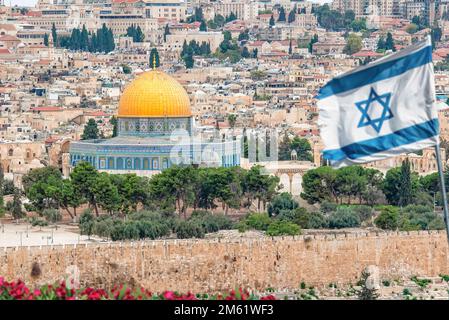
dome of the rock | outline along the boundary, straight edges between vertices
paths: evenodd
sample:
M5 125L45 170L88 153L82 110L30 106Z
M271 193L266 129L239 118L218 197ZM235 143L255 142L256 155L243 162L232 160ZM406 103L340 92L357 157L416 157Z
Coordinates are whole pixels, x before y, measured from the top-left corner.
M192 116L189 97L187 93L180 83L162 71L156 70L151 70L140 75L126 87L121 97L118 110L118 117L127 118L154 118L177 117L188 117Z

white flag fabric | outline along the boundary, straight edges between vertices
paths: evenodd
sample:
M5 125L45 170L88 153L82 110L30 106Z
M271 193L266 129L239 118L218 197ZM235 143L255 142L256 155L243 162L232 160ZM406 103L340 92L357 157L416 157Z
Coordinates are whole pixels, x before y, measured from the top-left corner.
M325 146L323 157L329 160L333 168L385 159L402 153L413 152L437 144L439 135L438 115L436 105L431 40L429 35L426 41L417 44L332 79L318 93L319 122L321 136Z

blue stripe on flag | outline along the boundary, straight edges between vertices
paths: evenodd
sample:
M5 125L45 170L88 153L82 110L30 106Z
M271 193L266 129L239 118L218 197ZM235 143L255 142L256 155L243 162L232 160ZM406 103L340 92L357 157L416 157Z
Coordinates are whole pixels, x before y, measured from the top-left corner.
M427 46L422 49L413 53L397 59L385 62L363 70L349 74L340 78L335 78L328 82L325 86L321 88L316 98L321 99L350 90L393 77L397 76L409 70L426 64L432 62L432 46Z
M390 134L375 138L362 141L345 146L340 149L326 150L323 151L323 158L330 160L339 161L346 158L355 159L381 152L391 149L423 140L439 134L439 126L438 119L432 119L432 120L396 131Z

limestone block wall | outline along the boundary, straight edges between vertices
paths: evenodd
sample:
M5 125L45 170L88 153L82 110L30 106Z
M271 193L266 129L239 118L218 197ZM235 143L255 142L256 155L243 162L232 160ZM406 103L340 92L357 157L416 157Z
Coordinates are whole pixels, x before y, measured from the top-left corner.
M40 284L62 280L68 273L79 274L79 280L82 285L93 285L109 288L117 283L127 283L135 285L141 285L155 293L168 289L181 291L206 292L222 291L241 286L262 290L271 287L278 289L295 289L303 281L309 285L321 286L332 283L345 284L357 282L363 269L369 265L375 265L379 267L381 279L391 280L413 276L436 276L449 273L448 245L445 231L419 231L413 232L372 233L286 237L255 239L215 240L177 240L95 244L83 245L6 248L0 248L0 274L10 280L20 278L29 283Z

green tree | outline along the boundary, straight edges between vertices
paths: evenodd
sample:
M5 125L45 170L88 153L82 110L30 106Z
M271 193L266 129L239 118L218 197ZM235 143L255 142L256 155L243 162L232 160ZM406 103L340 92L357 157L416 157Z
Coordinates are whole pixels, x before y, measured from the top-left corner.
M350 28L355 32L359 32L367 29L366 23L366 19L364 18L362 19L357 19L352 21L350 25Z
M291 23L295 21L296 17L296 13L297 9L296 8L296 4L295 7L289 12L288 17L288 23Z
M412 181L412 175L410 163L407 157L406 160L402 162L401 169L400 181L399 190L399 200L398 205L403 206L407 206L407 205L412 203L415 192L413 192Z
M44 38L44 45L47 47L49 47L49 37L47 33L45 33Z
M157 48L153 48L150 53L150 66L153 68L158 68L160 66L160 62L159 55Z
M389 203L393 205L397 205L410 203L414 196L415 196L418 189L419 185L418 177L416 173L411 173L410 168L410 164L408 161L404 161L401 167L394 168L387 171L385 178L382 184L382 189Z
M333 168L327 166L323 166L316 169L309 170L304 174L302 183L303 191L300 196L309 203L312 204L321 202L325 200L330 201L334 200L337 201L338 199L336 193L336 170L332 169Z
M226 22L230 22L236 20L237 18L236 14L235 13L231 11L230 15L225 19Z
M222 15L218 14L215 15L213 20L215 24L219 27L223 27L225 23L225 19L226 20Z
M56 27L54 22L52 25L52 31L51 29L52 34L52 38L54 47L57 47L58 45L58 39Z
M361 50L362 46L362 41L361 37L355 34L350 34L347 39L346 45L345 46L343 52L349 55L351 55Z
M306 138L300 138L296 136L291 140L288 136L288 134L285 134L282 140L279 145L279 151L278 155L280 160L290 160L292 151L296 151L297 160L302 161L313 161L313 156L311 152L311 148L310 144Z
M96 178L92 186L91 190L94 195L96 204L100 206L104 210L111 214L117 211L120 207L120 199L117 188L116 186L112 184L111 180L108 174L104 172L97 174Z
M194 193L195 191L194 186L196 185L197 173L193 167L189 166L184 167L174 166L163 171L159 174L154 176L150 181L149 188L151 197L156 201L158 201L162 203L175 202L179 215L184 215L185 219L186 217L187 208L194 202Z
M167 35L168 35L172 34L170 32L169 26L170 25L166 24L164 30L164 42L168 41L167 40Z
M269 26L271 27L275 26L275 22L273 14L270 18L269 22Z
M207 30L207 25L205 21L203 20L202 19L199 29L199 31L206 32Z
M250 56L250 54L247 47L243 47L242 52L241 54L242 58L249 58Z
M62 189L62 175L58 168L51 166L35 169L31 171L22 178L22 182L26 196L30 201L34 208L39 212L41 212L45 209L58 207L58 202L55 193Z
M14 194L11 209L11 214L14 219L20 219L24 217L25 216L25 212L22 209L21 193L19 189L17 188L16 187Z
M97 182L99 174L97 170L93 166L87 162L82 161L77 163L70 175L76 194L86 199L89 204L95 210L97 217L99 214L97 202L95 185Z
M361 203L362 197L368 183L365 173L364 168L357 166L347 166L349 167L344 167L338 170L337 171L335 182L335 189L338 196L342 198L346 198L349 204L351 203L351 197L359 198L359 203Z
M314 52L313 51L313 44L318 42L318 36L319 35L315 34L314 35L310 41L308 47L309 54L310 53Z
M277 177L267 175L262 172L263 168L260 166L254 166L246 172L242 180L242 189L247 198L247 205L251 204L253 199L257 199L257 208L259 212L261 209L261 205L265 206L267 202L270 202L277 193L277 187L279 183L279 178Z
M234 128L237 120L237 115L235 114L229 114L227 118L230 126L232 128Z
M299 207L298 203L292 198L291 193L287 193L285 192L275 196L268 206L268 213L270 217L274 216L278 216L283 210L293 210Z
M279 22L285 22L286 20L286 16L284 7L281 6L278 11L279 14L278 19Z
M91 118L87 123L84 128L83 135L82 133L81 139L83 140L87 140L98 139L99 133L99 132L96 121L95 120Z
M377 44L377 51L380 52L386 50L386 48L385 39L382 37L380 37Z
M399 211L396 207L388 206L384 206L386 207L382 208L381 212L378 217L374 220L375 225L379 228L386 230L397 230L399 226Z
M85 202L85 201L80 195L76 194L74 185L73 185L72 181L68 179L63 179L59 185L59 188L50 189L50 193L58 205L58 208L61 208L67 212L72 219L77 216L76 210L81 204ZM69 209L72 208L73 212Z
M193 54L192 50L188 50L188 51L183 57L184 62L187 69L190 69L194 67L194 61Z
M89 47L89 37L88 32L85 25L83 23L83 27L82 30L80 34L80 49L84 51L87 51Z
M249 40L249 31L247 28L246 30L240 33L238 37L238 41Z
M388 32L386 37L385 44L385 50L389 50L396 51L395 46L394 40L391 33L389 32Z
M116 137L118 134L118 119L114 116L112 116L110 120L110 124L114 125L113 126L113 130L112 137Z

